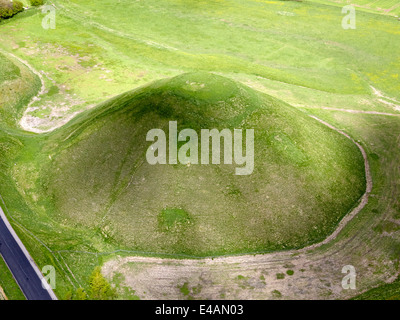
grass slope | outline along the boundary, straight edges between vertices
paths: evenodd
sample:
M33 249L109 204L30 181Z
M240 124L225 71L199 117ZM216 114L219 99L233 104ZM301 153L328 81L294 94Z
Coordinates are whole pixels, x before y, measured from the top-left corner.
M183 254L198 256L273 250L301 247L326 237L362 194L365 188L362 158L355 145L349 140L282 102L223 77L205 73L194 73L160 81L139 89L121 95L78 117L64 127L39 139L18 157L12 171L17 187L31 208L39 215L80 230L91 230L105 242L117 247L144 252ZM234 165L164 165L152 166L146 163L145 152L150 143L145 141L147 131L153 128L166 129L170 120L178 120L178 129L189 127L199 132L201 128L255 128L255 170L250 176L234 176ZM170 228L160 227L160 221L166 221ZM174 223L181 220L185 223Z
M0 286L4 291L4 292L9 300L25 300L25 298L22 292L18 286L11 273L4 261L2 257L0 255ZM1 299L1 295L0 293L0 297Z
M393 15L397 17L400 13L400 3L396 0L381 0L377 1L369 0L353 0L349 1L345 0L310 0L312 1L321 3L340 6L353 5L358 9L364 10L372 12L380 12L378 13Z
M400 279L396 279L393 283L384 285L370 290L364 293L353 298L352 300L400 300Z
M16 127L16 123L21 117L25 107L31 98L37 91L40 86L40 80L25 67L24 65L10 57L6 56L0 51L0 122L10 127Z
M29 9L11 20L1 23L0 35L1 39L0 47L21 57L46 75L44 80L49 91L28 110L28 114L37 120L39 128L47 130L78 111L82 111L111 97L154 80L199 70L219 73L242 81L292 104L338 106L344 108L394 111L393 107L374 98L370 85L399 100L398 64L397 53L400 49L398 42L393 40L400 33L400 23L395 18L361 11L357 13L357 30L344 30L341 26L343 15L337 6L309 2L283 1L214 1L190 2L177 0L119 1L117 6L114 1L75 0L71 1L53 1L56 7L56 29L48 31L40 27L44 16L38 8Z

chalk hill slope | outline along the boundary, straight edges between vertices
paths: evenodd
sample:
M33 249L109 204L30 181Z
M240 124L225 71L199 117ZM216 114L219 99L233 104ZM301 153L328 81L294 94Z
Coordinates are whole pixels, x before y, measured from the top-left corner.
M283 102L223 77L206 73L191 73L163 80L118 96L79 116L63 127L42 137L35 161L25 161L22 155L15 176L35 211L68 226L89 228L102 235L105 241L126 249L156 253L185 254L199 256L274 250L298 247L321 240L334 230L338 222L352 207L362 194L365 187L363 160L357 148L351 141ZM146 141L146 133L153 128L162 128L168 133L168 121L178 121L178 129L189 128L196 129L251 128L255 130L255 166L252 175L240 176L234 174L236 165L149 165L144 154L151 143ZM39 174L31 175L33 162L40 167Z

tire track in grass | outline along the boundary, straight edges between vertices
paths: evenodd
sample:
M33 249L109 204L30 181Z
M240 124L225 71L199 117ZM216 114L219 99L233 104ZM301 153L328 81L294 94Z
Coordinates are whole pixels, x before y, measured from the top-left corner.
M396 113L390 113L375 111L362 110L346 109L337 108L329 107L302 107L300 108L311 109L318 109L331 111L335 111L351 113L356 114L367 114L376 115L389 116L400 117L400 113L394 114Z

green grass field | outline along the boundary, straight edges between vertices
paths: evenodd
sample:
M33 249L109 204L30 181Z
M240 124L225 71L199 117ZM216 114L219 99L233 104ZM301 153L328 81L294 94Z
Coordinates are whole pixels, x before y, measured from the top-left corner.
M399 100L398 63L396 55L399 49L397 41L389 41L398 31L398 21L393 18L361 11L357 13L358 28L354 30L342 30L341 25L342 14L339 7L307 2L275 1L233 1L228 4L216 1L189 4L181 1L155 1L137 2L123 1L116 7L113 1L102 1L93 6L91 1L56 1L56 30L41 29L41 21L44 16L38 9L30 9L11 20L2 23L2 41L0 46L29 61L34 68L44 71L44 80L49 91L28 112L36 121L33 127L46 130L77 112L123 92L157 79L192 71L212 71L242 80L290 103L308 105L323 104L327 106L339 105L344 108L389 110L393 108L374 99L368 102L372 86ZM376 23L370 24L372 18Z
M369 291L354 298L354 300L400 300L400 289L399 280L397 279L396 281L390 284L387 284L377 288L369 290Z
M4 261L2 257L0 255L0 286L3 290L8 300L25 300L25 297L16 283L12 275ZM2 300L1 297L1 292L0 295L0 300Z
M392 167L397 155L396 143L400 111L400 62L398 58L400 23L394 15L400 13L396 1L352 1L357 7L357 29L342 30L341 2L321 1L189 1L175 0L122 1L55 0L56 16L56 30L41 28L43 16L39 8L32 8L0 24L0 193L5 200L12 224L39 265L54 264L59 275L56 293L61 298L80 287L88 289L88 280L93 270L123 249L123 254L185 258L275 251L302 247L322 240L334 231L341 218L353 208L365 190L363 159L357 147L348 139L309 117L315 115L347 133L366 149L374 181L373 196L365 209L339 234L338 239L354 238L373 243L378 258L371 253L368 259L380 261L384 255L398 264L398 202L385 200L398 198L398 191L394 186L399 173ZM143 162L146 148L145 133L152 128L166 128L168 120L177 120L179 128L256 128L254 175L240 177L233 175L234 166L151 166ZM353 112L388 113L392 116L357 114ZM26 109L29 102L40 90L42 83L46 87ZM321 250L334 250L334 241ZM382 262L376 275L386 272ZM48 133L35 134L28 130Z
M357 9L364 10L370 12L375 12L388 15L393 15L397 17L400 13L400 3L396 0L381 0L377 1L367 0L351 0L353 1L337 0L333 1L333 0L322 1L318 0L312 0L310 1L322 3L324 4L329 3L330 5L343 6L351 4L355 6Z

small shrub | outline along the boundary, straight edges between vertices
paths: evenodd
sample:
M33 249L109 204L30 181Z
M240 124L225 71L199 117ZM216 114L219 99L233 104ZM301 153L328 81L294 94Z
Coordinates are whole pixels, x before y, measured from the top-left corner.
M69 290L66 294L65 293L64 300L87 300L88 298L87 294L83 288L79 288L74 292L73 290Z
M285 277L284 273L277 273L276 275L277 279L284 279Z
M273 297L277 298L281 298L282 296L281 292L277 290L273 290L272 293Z
M23 3L19 1L13 1L13 10L14 14L16 14L23 11L24 10Z
M30 0L31 5L34 6L40 6L44 4L44 0Z
M76 291L75 295L73 296L73 300L87 300L87 295L84 289L82 288L78 288Z
M116 298L117 296L115 288L112 288L111 286L101 273L101 271L99 267L97 267L93 272L91 276L89 281L90 285L90 299L97 300L111 300Z
M5 19L10 18L18 13L23 11L24 10L23 5L20 1L14 1L12 2L8 0L0 0L0 19Z

